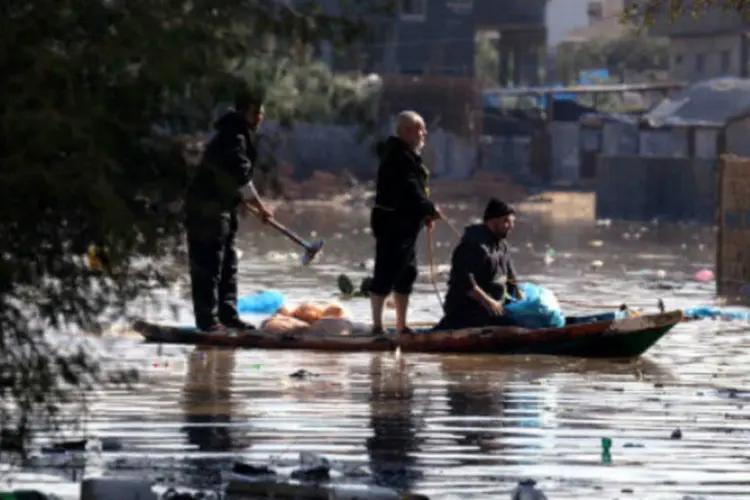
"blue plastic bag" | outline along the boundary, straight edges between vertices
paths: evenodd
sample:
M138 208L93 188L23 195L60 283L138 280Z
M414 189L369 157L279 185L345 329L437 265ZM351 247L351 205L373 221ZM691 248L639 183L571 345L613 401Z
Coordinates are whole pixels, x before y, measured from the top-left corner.
M521 283L517 285L523 294L523 299L513 301L504 307L506 315L518 326L535 329L542 328L560 327L565 326L565 318L562 312L558 301L553 292L541 286L530 283Z
M744 311L732 311L715 307L692 307L684 310L685 317L691 319L718 319L732 321L730 320L750 321L750 312Z
M272 314L279 310L285 303L285 296L280 292L276 290L266 290L255 294L247 295L238 299L238 313L243 314Z

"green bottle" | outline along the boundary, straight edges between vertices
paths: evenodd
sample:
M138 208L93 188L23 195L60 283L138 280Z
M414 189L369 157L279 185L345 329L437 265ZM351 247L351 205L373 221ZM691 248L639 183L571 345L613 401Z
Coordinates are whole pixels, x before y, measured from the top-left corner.
M611 446L612 442L610 438L606 437L601 439L601 444L602 448L601 457L602 464L607 465L611 465L612 461L610 451Z

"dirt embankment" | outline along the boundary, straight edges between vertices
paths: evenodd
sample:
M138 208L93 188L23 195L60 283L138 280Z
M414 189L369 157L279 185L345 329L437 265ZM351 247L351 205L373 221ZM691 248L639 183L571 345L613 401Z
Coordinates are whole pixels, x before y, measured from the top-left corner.
M527 187L516 184L507 176L490 172L480 171L471 178L466 180L444 179L435 179L430 182L431 197L439 203L476 201L482 203L493 196L514 204L524 213L533 213L546 214L556 219L594 219L594 194L589 193L548 191L532 195ZM374 182L361 182L349 173L338 174L317 170L310 178L300 182L295 181L289 177L282 177L280 183L284 193L284 200L275 200L274 205L286 204L300 207L311 206L323 206L338 210L352 210L368 207L368 203L374 196Z
M282 177L280 183L287 203L318 204L323 203L330 204L365 201L374 195L374 182L361 182L349 174L335 174L316 170L311 177L299 183L288 177ZM514 184L507 176L485 172L478 172L473 178L465 180L435 179L430 182L431 197L438 201L456 201L481 200L496 197L514 203L520 202L528 196L528 191L525 187Z

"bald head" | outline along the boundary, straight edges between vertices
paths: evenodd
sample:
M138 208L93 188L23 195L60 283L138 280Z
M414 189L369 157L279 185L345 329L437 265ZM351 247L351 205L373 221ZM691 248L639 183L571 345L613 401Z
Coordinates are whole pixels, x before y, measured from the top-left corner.
M427 134L425 123L423 118L417 113L413 111L407 110L399 113L396 122L396 135L410 146L415 152L420 153L424 147Z

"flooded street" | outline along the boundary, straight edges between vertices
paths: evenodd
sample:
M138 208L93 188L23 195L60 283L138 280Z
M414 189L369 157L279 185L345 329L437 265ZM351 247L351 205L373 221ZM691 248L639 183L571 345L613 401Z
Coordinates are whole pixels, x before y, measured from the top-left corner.
M192 347L144 345L131 338L104 337L101 342L111 358L142 368L148 381L133 391L110 391L92 405L88 429L92 435L117 439L122 447L103 454L102 468L120 473L157 475L168 468L178 483L202 486L220 483L219 473L237 459L267 463L310 451L336 460L367 465L382 484L407 489L436 499L507 498L519 479L531 477L550 499L613 498L661 499L702 498L750 498L750 324L702 321L679 325L637 362L623 362L554 358L372 354L200 350ZM713 304L714 283L696 283L692 275L714 263L714 230L692 226L583 222L549 225L540 216L521 217L511 239L520 279L549 286L561 300L576 300L566 313L597 311L596 306L622 304L654 311L660 297L670 309ZM373 246L366 212L348 214L320 208L297 214L278 210L277 218L308 237L325 237L327 246L312 267L302 268L294 245L257 223L242 236L241 294L272 288L284 291L290 301L335 299L337 275L345 271L357 282L368 273ZM421 244L420 277L409 320L437 321L441 311L430 280L425 237ZM436 233L435 258L441 292L445 293L445 272L456 237L444 223ZM482 211L478 208L443 204L444 211L460 227ZM168 303L139 306L150 319L174 320ZM369 321L369 302L360 298L344 304L358 320ZM192 321L189 300L175 295L170 302L179 301L180 322ZM611 464L603 463L601 438L612 438ZM316 375L302 381L288 376L301 368Z

